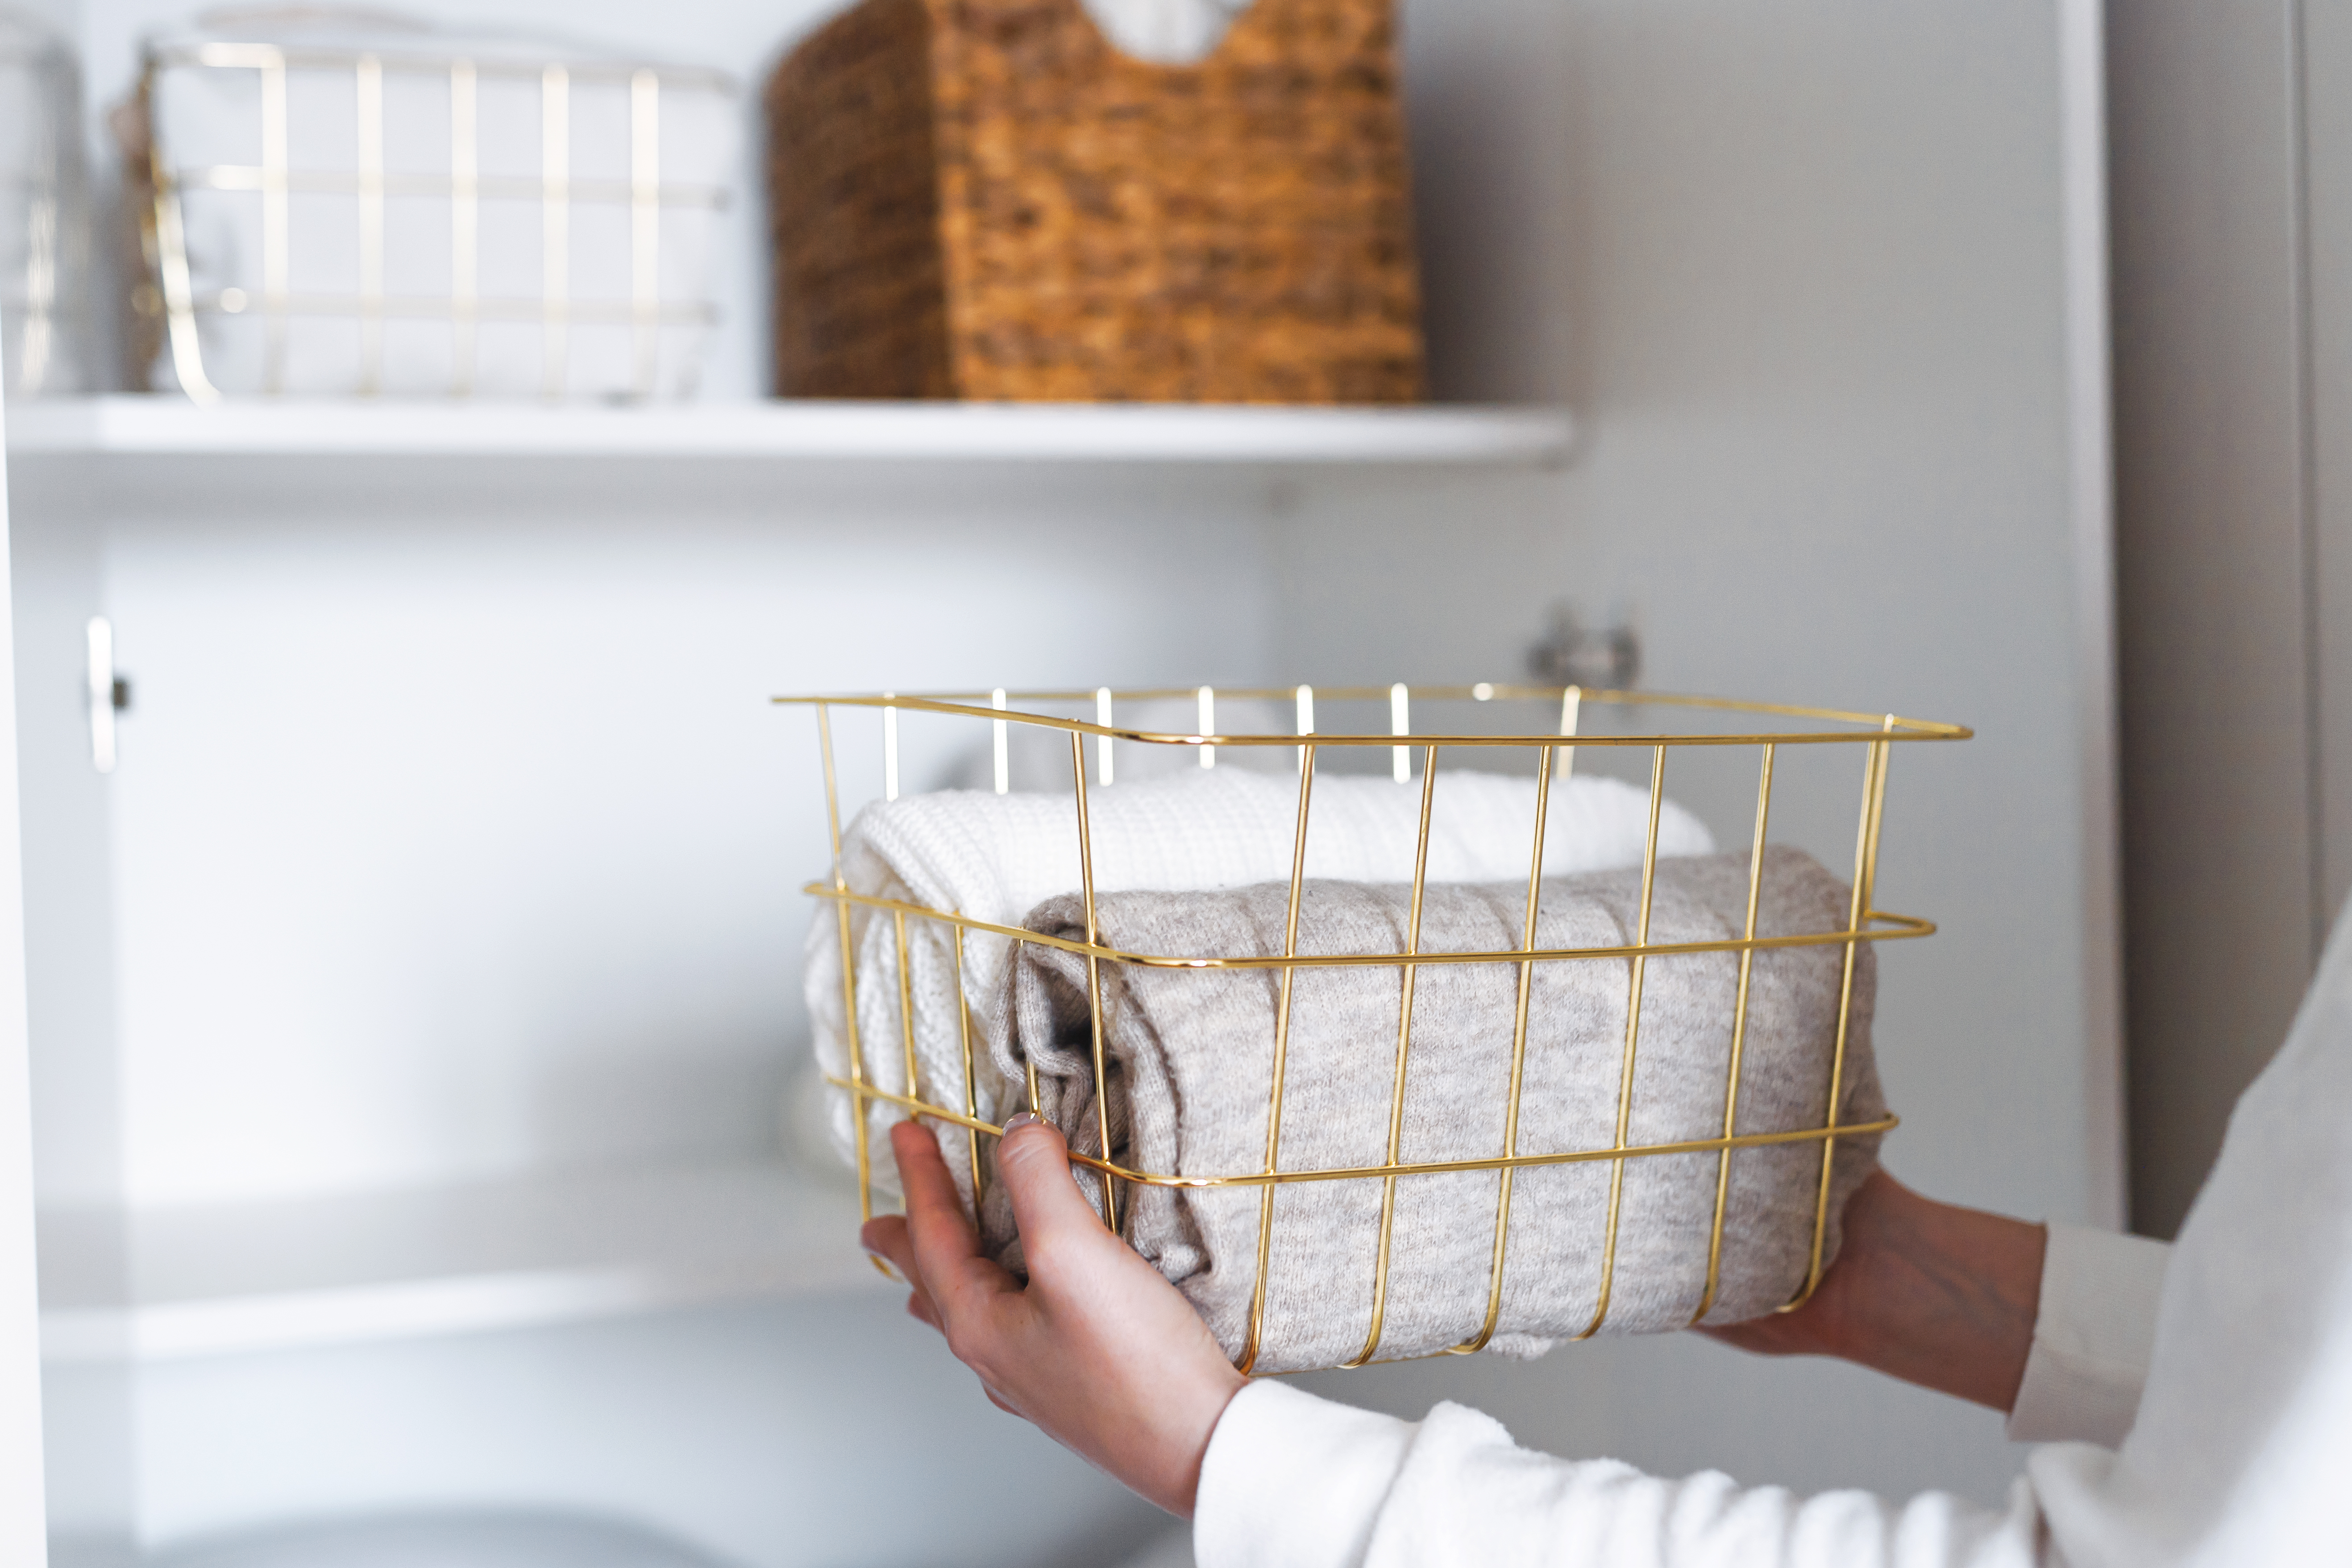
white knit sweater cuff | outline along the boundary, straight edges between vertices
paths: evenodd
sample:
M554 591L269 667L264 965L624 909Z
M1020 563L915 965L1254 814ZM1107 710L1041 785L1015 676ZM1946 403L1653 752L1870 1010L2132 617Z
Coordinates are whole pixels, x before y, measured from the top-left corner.
M1221 1417L1203 1459L1195 1507L1193 1536L1196 1568L1358 1568L1365 1557L1371 1531L1416 1428L1410 1422L1328 1402L1270 1380L1258 1380L1240 1390Z
M2170 1248L2150 1239L2055 1224L2049 1226L2037 1318L2025 1373L2007 1426L2008 1437L2016 1441L2089 1441L2112 1448L2119 1444L2135 1419L2153 1344L2157 1303Z

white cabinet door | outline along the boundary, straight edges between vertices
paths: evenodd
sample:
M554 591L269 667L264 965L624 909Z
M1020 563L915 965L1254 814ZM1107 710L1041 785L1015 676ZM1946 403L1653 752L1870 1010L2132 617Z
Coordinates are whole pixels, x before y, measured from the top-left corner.
M10 656L5 406L0 404L0 1568L35 1568L46 1562L30 1121L20 849L17 804L13 660Z
M1427 0L1410 87L1440 391L1563 397L1577 408L1580 451L1559 474L1497 478L1478 497L1394 483L1306 494L1278 535L1289 678L1507 677L1559 598L1602 622L1622 604L1643 643L1643 685L1895 711L1974 725L1976 739L1898 757L1887 797L1882 902L1941 923L1935 938L1883 953L1875 1043L1890 1101L1906 1118L1885 1150L1895 1175L1941 1197L2035 1217L2113 1224L2120 1217L2099 15L2090 0L1986 0L1906 7L1834 0L1763 8L1685 0ZM1381 1368L1319 1386L1416 1415L1441 1396L1489 1409L1522 1441L1567 1453L1605 1452L1668 1474L1719 1466L1747 1482L1949 1489L1995 1500L2020 1462L1991 1416L1829 1364L1766 1364L1685 1335L1584 1345L1536 1364ZM1746 819L1754 774L1718 784L1676 757L1668 789L1715 822ZM1842 789L1810 821L1775 793L1772 835L1829 855L1853 832Z
M2119 550L2136 1222L2158 1236L2178 1227L2219 1150L2232 1104L2282 1042L2331 923L2352 884L2352 8L2288 0L2160 0L2115 8L2113 136Z

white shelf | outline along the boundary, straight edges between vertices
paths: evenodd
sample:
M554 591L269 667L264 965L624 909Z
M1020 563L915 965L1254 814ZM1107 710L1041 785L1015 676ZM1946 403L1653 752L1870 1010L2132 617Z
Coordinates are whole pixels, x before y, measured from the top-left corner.
M1565 460L1574 434L1570 416L1560 408L1433 405L1402 407L1300 407L1118 404L1079 405L772 401L635 408L410 402L253 401L203 407L160 394L25 402L6 411L8 451L17 456L474 456L1014 461L1539 465Z
M41 1216L42 1349L47 1361L157 1360L554 1323L698 1305L783 1300L881 1281L857 1245L855 1194L778 1165L744 1164L541 1177L398 1193L168 1210L51 1213Z

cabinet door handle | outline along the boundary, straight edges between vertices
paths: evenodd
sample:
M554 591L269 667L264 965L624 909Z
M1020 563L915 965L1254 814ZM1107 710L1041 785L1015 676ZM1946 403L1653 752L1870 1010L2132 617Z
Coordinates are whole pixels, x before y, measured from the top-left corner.
M110 775L114 769L117 758L116 722L118 711L129 706L129 684L115 674L111 622L103 616L91 618L87 626L87 703L92 765L97 772Z

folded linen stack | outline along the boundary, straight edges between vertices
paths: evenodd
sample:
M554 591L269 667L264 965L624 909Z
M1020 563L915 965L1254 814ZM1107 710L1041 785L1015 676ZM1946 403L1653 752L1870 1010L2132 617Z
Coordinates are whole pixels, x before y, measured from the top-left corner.
M1009 926L1082 883L1076 819L1070 795L947 791L868 806L844 834L841 873L850 890ZM970 933L959 961L951 925L911 915L905 920L911 1018L902 1009L896 922L888 913L851 905L849 926L859 1051L867 1082L887 1092L904 1092L909 1033L922 1092L935 1103L961 1104L964 1069L962 1006L971 1008L976 1113L994 1123L1018 1106L1023 1072L983 1039L1000 1034L1009 938ZM1091 862L1097 895L1137 889L1181 894L1288 879L1298 810L1296 780L1234 768L1090 790ZM1434 795L1426 875L1431 883L1525 881L1533 848L1535 784L1532 779L1441 769ZM1412 876L1422 791L1380 778L1321 777L1315 783L1305 872L1311 878L1347 883L1401 883ZM1578 776L1556 783L1549 793L1543 861L1548 877L1639 863L1648 832L1648 793L1612 779ZM822 905L807 936L804 986L821 1069L838 1079L850 1075L840 923L832 905ZM1667 801L1660 812L1660 856L1708 854L1715 845L1698 819ZM1222 931L1167 932L1174 946L1128 948L1192 956L1216 954ZM967 1202L971 1193L966 1140L959 1134L940 1139ZM845 1154L855 1143L849 1095L833 1092L833 1134ZM904 1113L879 1101L869 1105L869 1130L877 1136Z
M1604 1314L1601 1310L1612 1161L1526 1166L1514 1176L1499 1320L1490 1348L1531 1356L1570 1336L1674 1330L1690 1323L1705 1298L1718 1156L1695 1152L1626 1159ZM1274 969L1178 970L1105 964L1101 975L1114 1158L1131 1168L1183 1176L1228 1176L1264 1169L1279 976ZM1279 1155L1285 1170L1356 1168L1386 1161L1402 987L1396 967L1294 969ZM1503 1151L1519 965L1427 965L1417 969L1400 1158L1410 1163L1493 1157ZM1371 1320L1383 1183L1354 1177L1276 1186L1258 1372L1328 1367L1364 1353ZM1534 967L1516 1147L1523 1155L1613 1147L1619 1113L1631 962L1623 957L1550 960ZM1500 1177L1492 1170L1399 1177L1380 1356L1430 1354L1471 1338L1486 1320ZM1646 963L1626 1140L1632 1145L1713 1138L1722 1133L1737 984L1736 953L1654 956ZM1736 1130L1741 1134L1820 1127L1828 1105L1844 961L1843 944L1759 950L1753 962ZM1731 1158L1717 1288L1703 1321L1722 1324L1769 1312L1801 1288L1810 1262L1822 1145L1811 1141L1741 1148ZM1261 1188L1122 1187L1124 1234L1190 1298L1231 1355L1244 1344L1256 1275ZM1083 1152L1099 1149L1085 959L1056 948L1023 945L992 1043L1008 1077L1037 1068L1043 1110ZM1286 882L1213 893L1121 892L1097 900L1102 940L1131 951L1280 954L1289 891ZM1661 862L1648 925L1652 943L1715 942L1740 936L1750 879L1746 854ZM1402 953L1410 887L1314 882L1301 899L1298 953ZM1551 949L1631 945L1639 922L1640 872L1618 869L1546 883L1535 944ZM1427 887L1420 951L1502 951L1520 945L1525 883ZM1848 921L1846 885L1799 851L1768 848L1760 884L1759 936L1840 931ZM1869 1042L1875 966L1864 943L1855 963L1838 1124L1874 1122L1885 1112ZM1843 1203L1875 1163L1875 1135L1837 1141L1823 1256L1834 1257ZM990 1183L982 1220L991 1249L1017 1268L1018 1245L1000 1187ZM1079 901L1064 894L1034 911L1029 928L1065 937L1084 932Z

